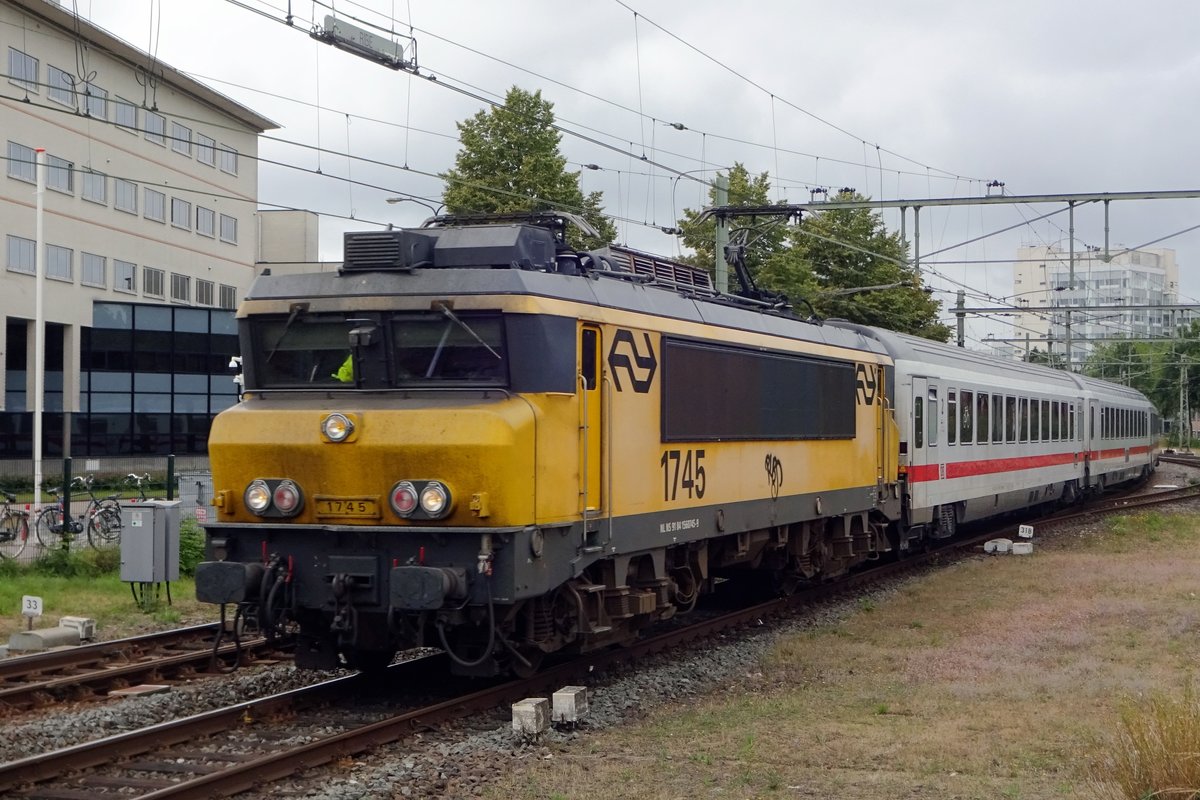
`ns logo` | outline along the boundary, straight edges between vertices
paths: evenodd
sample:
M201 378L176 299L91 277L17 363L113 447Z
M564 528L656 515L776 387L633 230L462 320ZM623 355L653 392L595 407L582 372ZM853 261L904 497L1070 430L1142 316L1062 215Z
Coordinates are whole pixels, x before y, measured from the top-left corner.
M858 363L855 370L856 380L856 405L873 405L881 399L882 391L881 381L883 377L883 370L879 365Z
M617 391L624 391L621 377L623 373L636 393L649 393L657 368L657 360L649 333L643 332L644 353L630 330L618 329L614 335L608 356L608 365Z

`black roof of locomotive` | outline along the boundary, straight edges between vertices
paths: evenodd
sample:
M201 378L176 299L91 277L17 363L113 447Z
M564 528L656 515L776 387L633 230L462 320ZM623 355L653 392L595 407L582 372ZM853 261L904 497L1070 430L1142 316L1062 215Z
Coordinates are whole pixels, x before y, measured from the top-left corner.
M389 297L443 295L522 295L548 298L716 326L730 332L716 337L735 342L737 331L753 332L886 355L885 346L863 332L806 321L789 312L714 292L705 271L619 247L579 255L546 238L551 233L531 225L487 225L468 228L408 229L369 233L373 240L371 256L335 272L259 276L246 294L245 300L308 300L325 297ZM355 253L354 234L347 233L347 255ZM381 242L380 233L386 234L393 244Z

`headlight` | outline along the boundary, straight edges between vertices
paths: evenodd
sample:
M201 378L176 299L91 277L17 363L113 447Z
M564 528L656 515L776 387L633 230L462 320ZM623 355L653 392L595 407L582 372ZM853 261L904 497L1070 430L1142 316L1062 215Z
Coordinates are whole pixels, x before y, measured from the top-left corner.
M260 479L252 482L247 488L244 494L244 500L247 507L253 512L260 515L264 513L270 505L271 501L271 492L265 481Z
M448 511L449 503L449 495L444 486L436 481L432 481L420 492L420 504L423 511L431 517L437 518L442 516Z
M345 440L354 431L354 424L352 420L344 414L338 413L334 413L327 416L321 423L321 428L324 435L332 442L340 442Z
M296 514L302 506L302 496L298 486L291 481L285 480L276 487L273 493L274 506L282 515L289 516Z
M412 483L408 481L401 481L393 487L390 497L390 501L393 508L399 516L407 518L415 511L418 501L417 491Z

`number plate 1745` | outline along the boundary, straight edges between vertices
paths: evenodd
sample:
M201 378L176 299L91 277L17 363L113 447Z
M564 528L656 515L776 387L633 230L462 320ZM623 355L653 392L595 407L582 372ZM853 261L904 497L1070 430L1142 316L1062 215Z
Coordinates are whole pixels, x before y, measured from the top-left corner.
M314 498L316 517L321 518L365 518L376 519L380 517L378 497L338 497L318 496Z

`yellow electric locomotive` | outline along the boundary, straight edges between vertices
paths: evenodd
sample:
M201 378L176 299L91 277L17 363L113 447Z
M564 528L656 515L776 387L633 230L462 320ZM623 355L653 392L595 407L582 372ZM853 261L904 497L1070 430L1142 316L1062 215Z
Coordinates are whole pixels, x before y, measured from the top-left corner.
M501 220L438 219L425 228L346 234L344 265L338 273L261 277L238 309L245 396L215 420L209 441L217 512L208 527L210 557L196 572L200 600L231 605L266 629L297 628L299 665L378 667L400 649L422 644L445 648L460 673L534 670L547 652L589 649L628 641L649 623L689 610L722 573L754 567L782 583L835 574L888 548L889 523L900 518L896 426L889 406L891 362L879 342L856 331L807 322L767 305L716 294L705 272L620 248L580 254L565 246L563 214Z

